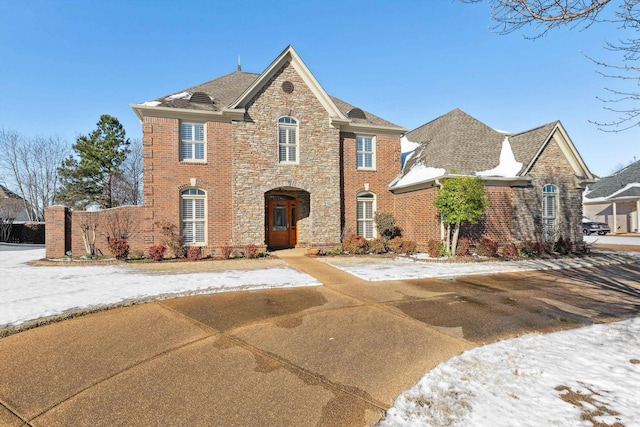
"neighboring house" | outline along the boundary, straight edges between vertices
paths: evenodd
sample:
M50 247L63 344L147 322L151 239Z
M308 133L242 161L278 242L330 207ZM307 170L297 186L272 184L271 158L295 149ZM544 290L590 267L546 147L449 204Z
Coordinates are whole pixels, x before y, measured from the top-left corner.
M368 238L376 238L375 211L393 213L405 237L424 247L429 240L441 238L441 225L432 202L440 179L457 174L480 174L486 182L491 204L485 222L462 231L496 239L501 244L518 240L566 237L580 241L581 198L585 183L593 178L559 121L518 135L497 132L457 109L403 136L408 130L327 94L290 45L260 74L237 71L198 85L131 106L142 123L144 159L144 207L133 208L142 225L129 244L141 250L164 242L160 222L178 226L186 246L201 246L206 254L217 253L224 244L239 247L250 244L271 248L339 245L345 234L356 233ZM82 248L77 223L100 223L101 213L70 212L61 206L49 209L46 253L52 257ZM74 237L61 238L73 230ZM97 240L104 247L105 235Z
M440 239L442 229L433 201L441 179L461 175L482 177L485 183L489 204L485 219L479 224L462 228L461 234L474 238L487 237L502 245L514 241L534 240L541 241L568 238L575 242L581 241L582 193L587 183L593 182L593 176L582 159L561 123L553 122L528 131L512 134L495 130L460 110L456 109L406 134L403 150L404 168L389 188L394 193L398 224L407 236L423 244L431 239Z
M639 225L640 199L640 161L637 161L611 175L601 179L588 186L583 198L584 214L590 219L607 223L614 233L638 233L640 229Z
M13 192L4 186L0 185L0 204L8 200L12 200L16 206L16 212L14 212L14 209L11 209L11 216L15 216L12 223L22 223L29 222L29 216L27 211L25 207L25 200L17 194Z

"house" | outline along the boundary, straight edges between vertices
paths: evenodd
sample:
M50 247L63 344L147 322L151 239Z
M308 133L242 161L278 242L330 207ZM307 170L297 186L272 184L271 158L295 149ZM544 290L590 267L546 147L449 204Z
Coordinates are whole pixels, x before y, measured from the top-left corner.
M640 207L640 161L636 161L621 170L611 175L601 179L589 185L583 199L584 215L591 219L607 223L614 233L640 233L639 217Z
M557 121L520 133L507 133L493 129L458 108L407 133L403 142L404 163L402 171L389 187L394 196L398 223L405 235L423 245L431 239L440 239L443 231L433 201L436 195L436 190L442 179L461 175L482 177L489 203L484 220L479 224L462 228L461 235L473 238L487 237L501 244L530 240L539 241L554 240L560 237L576 242L581 241L582 193L587 183L593 182L593 176L585 164L561 123Z
M328 94L290 45L260 74L236 71L208 82L132 106L143 126L144 161L144 204L153 211L149 222L167 221L181 225L185 244L215 248L228 244L238 246L250 244L273 247L334 245L340 242L343 229L370 235L373 231L372 212L376 210L393 211L393 196L386 187L398 172L400 153L400 137L407 130ZM154 229L154 241L159 237Z
M173 224L180 230L185 246L201 246L205 254L218 253L223 246L300 247L339 245L345 235L353 232L368 238L376 237L374 212L393 213L405 236L424 247L431 239L441 239L441 225L432 202L440 179L461 174L480 175L486 182L491 203L485 222L465 231L507 242L561 235L580 240L581 196L585 184L593 178L559 121L520 134L506 134L492 129L458 109L411 131L328 94L290 45L259 75L238 70L216 79L131 106L143 125L144 207L130 209L141 225L129 239L131 246L144 250L163 241L162 224ZM51 257L82 246L76 224L99 223L102 213L69 212L65 207L50 208L48 220L47 253ZM97 237L103 246L107 235Z

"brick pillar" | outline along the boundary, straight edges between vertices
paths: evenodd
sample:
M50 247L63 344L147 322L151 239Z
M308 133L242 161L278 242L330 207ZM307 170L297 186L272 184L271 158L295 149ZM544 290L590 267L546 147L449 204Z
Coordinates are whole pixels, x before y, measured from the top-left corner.
M70 230L68 218L71 214L69 208L64 206L52 206L45 209L45 221L46 225L45 230L46 258L57 258L64 257L67 251L70 250L69 244Z

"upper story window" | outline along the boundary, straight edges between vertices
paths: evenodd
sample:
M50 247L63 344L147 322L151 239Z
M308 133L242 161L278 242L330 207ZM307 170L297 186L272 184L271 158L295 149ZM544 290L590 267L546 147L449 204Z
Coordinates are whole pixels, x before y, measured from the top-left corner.
M375 137L371 136L357 135L356 138L356 167L359 169L375 169Z
M180 129L180 161L205 161L205 139L204 124L182 122Z
M548 184L543 187L542 202L542 213L543 239L546 241L555 241L559 231L558 228L558 187Z
M183 191L181 194L181 214L182 224L183 244L202 245L206 243L206 194L202 189L192 188Z
M298 163L298 122L295 118L288 117L281 117L278 121L278 159L280 163Z

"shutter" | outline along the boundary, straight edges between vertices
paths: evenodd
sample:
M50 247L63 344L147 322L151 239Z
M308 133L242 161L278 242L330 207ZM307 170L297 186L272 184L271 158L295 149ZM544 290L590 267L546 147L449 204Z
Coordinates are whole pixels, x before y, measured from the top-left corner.
M193 126L190 124L182 124L181 129L181 139L184 140L189 140L187 141L193 140Z
M182 216L184 221L192 220L193 218L193 200L183 200L183 207Z
M192 159L193 157L193 144L187 143L182 143L181 148L181 156L183 160L186 159Z
M193 144L195 148L195 157L193 158L200 160L204 160L204 146L206 146L202 143L197 143Z
M203 220L205 219L205 204L203 199L196 199L195 201L194 199L195 208L195 212L194 219Z
M193 139L199 141L204 141L204 125L202 124L196 124L198 125L194 125L195 130L195 134Z

